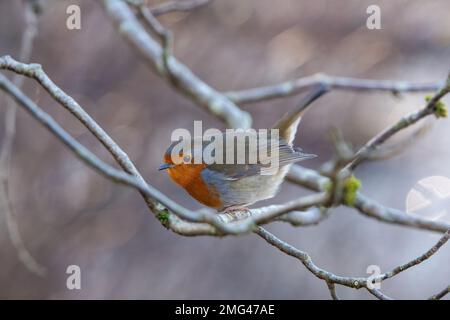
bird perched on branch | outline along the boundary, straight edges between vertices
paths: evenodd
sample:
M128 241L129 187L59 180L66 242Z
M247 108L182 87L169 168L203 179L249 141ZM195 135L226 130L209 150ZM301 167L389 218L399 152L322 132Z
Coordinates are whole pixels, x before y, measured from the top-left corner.
M276 122L269 134L264 138L259 135L249 134L245 131L235 132L234 142L239 140L241 134L256 138L258 149L252 148L245 136L241 141L245 150L242 155L245 160L239 162L237 156L239 145L225 143L230 139L228 135L222 132L217 138L223 138L223 146L215 149L215 156L223 152L223 157L226 161L213 163L202 161L195 161L195 155L199 148L204 151L208 143L204 141L196 144L194 138L184 142L194 147L187 150L180 148L180 141L175 141L167 150L164 156L164 162L158 170L166 170L173 181L185 189L191 196L204 205L214 208L221 212L228 212L238 210L246 210L248 206L258 201L271 198L276 194L288 171L291 164L303 160L314 158L315 155L304 153L298 148L293 147L293 141L302 115L307 106L326 92L325 88L319 87L302 101L296 109L284 115L280 120ZM265 161L260 157L261 148L268 152ZM174 154L183 161L174 161ZM257 161L251 161L252 156ZM272 166L273 162L277 166Z

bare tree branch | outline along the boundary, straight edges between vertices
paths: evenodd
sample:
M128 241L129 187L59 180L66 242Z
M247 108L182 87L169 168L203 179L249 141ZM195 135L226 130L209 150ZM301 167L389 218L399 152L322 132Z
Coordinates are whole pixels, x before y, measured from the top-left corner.
M387 223L397 224L414 228L444 233L450 228L450 224L443 221L435 221L412 214L406 213L396 209L387 207L382 205L359 192L357 192L354 208L360 213L371 218ZM290 181L312 190L317 191L323 191L330 182L329 178L321 175L315 171L298 165L293 165L290 170L287 177Z
M431 123L426 123L420 126L420 128L415 130L405 138L397 142L390 145L383 145L379 147L366 157L366 161L375 161L382 160L394 157L402 152L407 148L411 146L421 138L425 136L425 135L431 128L433 123L429 122Z
M45 73L40 65L34 64L27 65L16 61L7 55L6 57L0 58L0 68L10 70L22 75L35 79L52 97L75 116L105 147L111 154L121 167L127 172L131 174L138 180L138 184L145 185L145 181L128 156L102 128L84 110L75 100L66 94L58 87L57 87ZM150 210L154 212L156 216L168 214L165 207L157 204L153 198L141 190L142 193ZM181 221L178 219L165 219L168 227L172 227L176 232L183 233L183 228L187 229L186 233L193 234L193 226L189 226L187 222L176 226L173 225ZM205 228L204 225L199 234L216 234L215 228ZM133 181L135 188L137 182Z
M373 288L368 278L345 277L336 275L315 265L310 256L306 253L281 240L271 233L261 227L258 227L255 232L257 234L267 242L283 252L297 259L312 273L317 277L325 281L329 289L333 299L337 299L334 284L338 284L352 288L358 289L363 288L367 289L370 293L379 299L384 300L392 300L392 298L383 293L378 289ZM377 277L380 282L393 277L399 273L421 263L429 258L447 242L450 236L450 231L449 229L438 242L438 243L425 253L417 258L405 264L395 268L391 271L383 274ZM446 293L444 289L443 291L436 295L436 297L443 297Z
M326 283L330 293L332 299L335 300L340 300L338 296L337 296L335 284L331 282L329 282L327 281Z
M168 1L155 6L150 9L153 15L157 16L178 11L190 11L194 9L208 4L212 0L171 0L173 1Z
M29 271L39 276L45 276L46 272L46 268L37 262L36 260L27 249L21 236L16 216L10 199L9 190L9 178L12 154L16 128L16 106L14 101L8 97L6 102L5 125L5 134L0 153L0 211L5 213L6 220L6 224L11 241L17 252L19 259ZM37 34L37 14L40 8L38 3L29 0L24 2L24 8L25 28L22 36L19 55L21 60L26 61L30 60L34 40ZM24 78L17 74L13 77L13 81L18 87L22 86Z
M146 24L150 29L154 33L161 39L162 45L161 58L163 62L164 72L166 76L170 82L174 87L177 87L177 76L173 74L170 68L169 59L172 55L173 45L173 36L171 32L163 26L153 14L151 10L146 5L145 1L141 0L131 4L137 8L140 18L143 19Z
M114 22L119 32L136 50L147 63L162 76L166 77L177 89L192 100L197 104L224 121L228 127L237 128L247 128L251 126L251 118L249 114L243 111L230 100L194 75L186 66L181 63L173 56L167 57L167 64L170 74L166 72L167 68L164 66L163 49L145 30L136 18L126 3L121 0L103 0L102 2L107 12Z
M380 290L373 288L367 288L368 292L370 293L378 299L381 300L394 300L394 299L381 292Z
M388 272L379 277L383 280L394 277L396 275L402 272L423 262L428 259L432 256L449 240L450 236L450 230L449 228L433 247L431 247L428 251L416 258L404 264L399 266Z
M400 131L414 124L428 115L435 114L437 105L442 98L450 92L450 74L446 82L442 88L430 99L425 107L406 116L401 119L393 125L385 129L374 137L368 142L356 153L353 161L348 165L348 169L353 170L377 148L391 137Z
M362 288L366 286L366 278L360 277L345 277L336 275L319 267L315 265L310 256L305 252L300 250L285 242L281 240L271 233L262 227L258 227L255 232L257 234L266 241L273 246L285 253L293 257L298 259L304 266L318 278L323 280L328 283L333 283L338 284L357 289Z
M277 218L278 221L288 222L293 226L305 226L316 225L327 218L328 218L329 214L329 209L322 207L314 207L306 211L292 211Z
M237 91L226 92L225 95L235 103L251 103L273 99L286 97L298 94L318 85L321 85L332 89L358 91L386 91L395 93L404 92L426 92L435 91L442 87L442 83L437 82L423 83L411 83L403 81L361 79L331 76L324 74L316 74L314 75L284 82L276 85Z
M190 11L197 8L208 4L212 0L171 0L156 5L148 9L151 14L156 17L162 15L175 12L183 12ZM143 6L148 7L148 0L123 0L131 5L139 7Z
M449 292L450 294L450 285L448 285L448 286L438 293L429 298L429 300L439 300L446 296Z
M372 218L385 222L406 226L419 229L445 233L450 227L450 223L443 221L436 221L424 218L414 214L402 212L402 211L392 208L386 207L358 192L354 206L362 214Z
M63 142L66 146L70 148L80 159L99 173L116 182L134 187L154 201L161 203L170 210L175 211L184 219L194 222L201 222L204 220L209 220L214 224L222 226L228 230L226 226L222 224L216 216L208 215L200 215L199 213L190 211L168 199L166 196L144 182L131 175L116 169L102 161L74 139L52 118L35 104L5 77L0 74L0 86L5 92L9 94L37 120L41 123Z

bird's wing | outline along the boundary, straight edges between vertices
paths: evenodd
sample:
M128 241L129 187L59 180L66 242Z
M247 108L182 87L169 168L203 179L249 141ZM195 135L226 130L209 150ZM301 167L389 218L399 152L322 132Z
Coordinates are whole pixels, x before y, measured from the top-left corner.
M231 136L224 133L220 133L209 141L201 138L196 138L182 142L180 146L187 145L191 145L189 155L195 159L199 154L201 163L207 164L208 169L221 173L228 179L233 180L256 175L276 173L279 168L301 160L312 158L313 155L305 154L299 149L294 148L284 140L270 134L266 135L261 135L254 131L234 132ZM179 142L175 142L168 150L168 153L172 152L173 148ZM183 153L183 157L187 154Z
M303 153L301 149L293 148L284 139L273 138L269 136L267 140L262 141L258 138L258 145L251 147L249 141L245 141L245 159L238 159L238 153L237 149L240 145L226 145L222 148L226 154L231 152L234 156L233 162L228 164L225 156L223 163L213 163L208 165L208 169L222 173L226 177L231 180L241 179L240 178L270 173L271 172L277 172L278 168L303 160L315 157L314 155ZM249 153L253 154L253 159L249 157Z

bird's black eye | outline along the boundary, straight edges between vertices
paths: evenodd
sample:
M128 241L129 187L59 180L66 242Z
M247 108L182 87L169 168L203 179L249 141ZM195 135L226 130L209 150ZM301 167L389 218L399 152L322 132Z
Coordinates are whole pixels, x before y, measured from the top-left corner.
M189 163L191 159L192 158L188 155L185 155L183 158L183 159L185 163Z

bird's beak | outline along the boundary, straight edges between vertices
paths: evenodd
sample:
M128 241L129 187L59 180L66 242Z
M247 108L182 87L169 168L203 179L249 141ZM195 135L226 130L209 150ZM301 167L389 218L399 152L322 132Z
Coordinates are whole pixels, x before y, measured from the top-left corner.
M165 170L170 168L174 166L173 165L168 163L165 163L161 165L158 170Z

